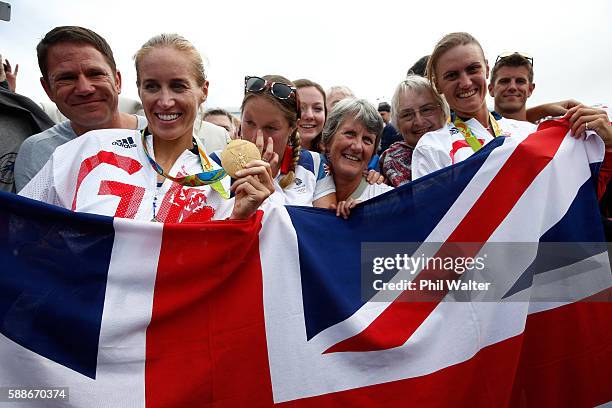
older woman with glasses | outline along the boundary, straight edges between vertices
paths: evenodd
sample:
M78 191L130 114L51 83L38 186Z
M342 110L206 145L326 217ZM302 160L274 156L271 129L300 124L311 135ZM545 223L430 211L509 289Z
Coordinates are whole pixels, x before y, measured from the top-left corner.
M146 130L107 129L92 131L56 149L50 160L22 191L22 195L74 210L118 217L165 222L198 222L224 218L243 219L250 217L274 190L270 165L262 160L255 160L248 163L230 188L225 172L211 161L198 140L193 137L195 116L199 105L206 99L208 86L200 53L184 38L175 34L161 34L148 40L135 55L138 91L148 122ZM229 199L229 191L234 191L234 199Z
M426 79L416 75L410 75L397 86L391 102L392 122L402 135L404 140L393 143L382 155L380 159L381 172L392 186L398 187L411 181L411 167L413 151L420 138L426 133L437 130L443 127L449 114L449 109L445 100L434 90Z
M322 135L322 141L324 145L330 174L336 189L337 207L337 215L347 218L351 209L358 203L369 199L393 189L393 188L384 184L369 184L363 174L368 165L380 142L384 124L375 107L365 100L361 99L346 99L337 103L328 116ZM325 180L319 183L323 184Z
M314 154L302 147L298 127L298 121L301 115L300 102L294 83L284 77L276 75L268 75L263 77L249 76L245 78L245 93L241 107L242 121L240 137L256 144L262 153L263 159L269 163L274 184L274 194L269 198L278 204L312 206L314 201L320 207L327 207L335 203L334 190L328 190L322 195L315 195L317 180L325 177L319 153Z

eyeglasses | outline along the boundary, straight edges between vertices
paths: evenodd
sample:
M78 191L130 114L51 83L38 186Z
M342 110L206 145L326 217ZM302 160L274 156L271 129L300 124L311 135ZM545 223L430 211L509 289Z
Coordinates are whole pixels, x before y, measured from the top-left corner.
M500 61L515 55L522 57L528 61L533 68L533 57L528 54L516 51L512 52L505 52L497 56L496 60L495 65Z
M416 117L416 113L418 112L422 118L429 118L435 115L440 107L437 105L425 105L416 111L412 110L401 111L399 114L399 118L408 121L413 122Z
M267 89L268 89L272 95L278 99L283 100L289 99L292 95L295 99L296 88L287 84L279 82L270 82L262 78L254 76L245 76L245 92L260 93Z

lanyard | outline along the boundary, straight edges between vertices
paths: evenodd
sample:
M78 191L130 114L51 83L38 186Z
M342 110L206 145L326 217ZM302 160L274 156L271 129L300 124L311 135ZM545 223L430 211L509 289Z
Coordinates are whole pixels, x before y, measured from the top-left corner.
M225 199L229 198L229 194L224 188L221 181L227 174L223 168L218 169L214 169L207 156L198 143L197 139L195 139L196 145L198 149L201 164L204 171L196 174L174 177L166 174L162 168L151 156L148 151L145 136L145 129L141 130L142 138L142 142L145 154L154 170L163 177L171 180L183 186L198 187L206 185L210 185L216 191Z
M457 115L453 114L454 117L453 122L455 126L461 133L464 137L467 142L474 152L476 152L482 148L481 142L476 138L471 130L467 124ZM502 135L501 129L499 125L491 113L489 111L489 123L493 132L495 137Z

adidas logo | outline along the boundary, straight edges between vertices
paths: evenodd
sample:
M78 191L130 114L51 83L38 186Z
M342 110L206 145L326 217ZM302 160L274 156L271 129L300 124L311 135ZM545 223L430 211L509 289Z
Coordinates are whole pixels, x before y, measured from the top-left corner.
M296 185L296 186L300 186L303 182L301 179L296 177L294 181Z
M121 139L115 140L112 144L112 145L121 146L119 147L129 148L136 147L136 145L132 137L128 137L127 139Z

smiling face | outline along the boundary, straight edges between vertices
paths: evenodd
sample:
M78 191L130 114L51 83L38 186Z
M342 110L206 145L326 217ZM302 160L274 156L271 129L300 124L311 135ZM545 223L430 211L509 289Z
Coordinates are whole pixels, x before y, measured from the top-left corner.
M121 88L121 80L119 72L113 73L112 69L102 54L92 46L78 43L60 43L50 47L47 56L47 80L41 78L41 82L48 96L65 116L71 120L71 125L78 135L90 130L114 127L119 119L118 104L118 98Z
M399 131L403 136L406 143L414 147L418 141L425 133L442 128L445 122L445 115L443 110L436 102L430 91L419 91L407 90L400 94L399 101L397 122Z
M273 102L262 96L258 95L252 95L245 104L242 111L241 138L255 143L258 130L262 131L264 138L264 150L267 146L268 138L271 137L274 144L273 149L279 156L281 162L289 139L294 130L290 125L282 110Z
M298 128L302 144L306 148L310 148L310 143L316 136L320 134L325 123L325 103L324 98L317 88L311 86L300 88L297 90L300 101L301 113L301 117L298 124Z
M455 46L440 56L435 67L435 81L438 91L444 95L451 109L461 117L470 118L488 113L485 99L487 91L487 81L489 69L479 46L473 43Z
M176 140L186 141L192 138L194 122L199 105L206 99L208 83L198 86L196 77L191 69L192 65L188 53L169 47L156 47L145 54L138 65L140 82L138 86L138 90L148 122L148 127L153 136L166 140Z
M527 98L531 96L535 85L529 81L529 71L527 67L523 66L503 66L498 69L495 78L495 83L489 84L489 90L490 94L495 100L495 110L502 115L516 113L525 109Z
M350 117L346 117L342 122L335 134L331 137L331 142L325 147L333 170L334 177L339 177L343 179L354 180L361 177L373 155L376 141L376 135L368 131L361 121L355 120Z

